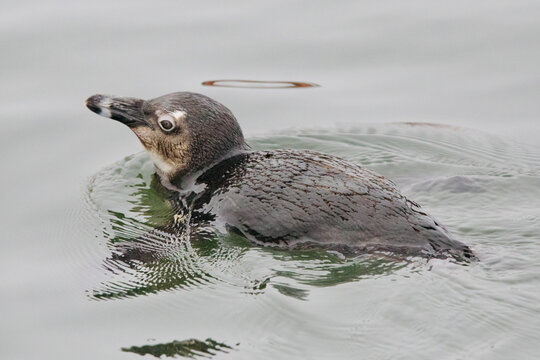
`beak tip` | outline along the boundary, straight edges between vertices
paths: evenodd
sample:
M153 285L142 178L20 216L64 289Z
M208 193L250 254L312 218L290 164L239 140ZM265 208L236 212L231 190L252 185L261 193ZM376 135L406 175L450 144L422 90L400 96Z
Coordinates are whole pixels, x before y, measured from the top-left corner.
M97 94L90 96L87 100L86 98L85 104L88 109L99 115L107 117L110 117L110 113L107 108L107 105L104 100L108 97L106 97L102 95Z
M91 105L95 105L99 104L102 98L102 96L97 94L89 97L85 100L85 104L86 106Z

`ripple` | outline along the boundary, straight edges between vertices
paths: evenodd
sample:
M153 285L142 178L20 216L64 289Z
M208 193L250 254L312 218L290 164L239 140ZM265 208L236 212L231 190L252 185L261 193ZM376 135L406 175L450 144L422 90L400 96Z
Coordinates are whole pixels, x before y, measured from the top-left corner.
M90 180L86 197L87 215L91 213L99 221L93 236L104 245L91 253L101 255L100 282L88 292L90 299L107 300L153 295L165 292L190 291L197 289L213 289L208 294L216 298L234 296L265 297L270 293L307 303L317 290L357 282L385 278L402 279L421 271L427 264L419 259L395 259L389 254L378 254L345 260L337 254L321 250L285 251L255 246L238 236L221 234L213 229L207 229L197 236L191 233L173 234L159 229L174 213L167 201L167 194L160 189L152 164L146 154L140 153L126 158L101 171ZM501 254L482 252L495 246L493 242L505 234L512 239L534 232L535 217L534 212L538 204L531 195L539 190L534 186L540 173L536 154L528 148L506 142L498 138L464 129L428 125L392 124L348 129L299 131L292 134L276 134L249 140L256 148L305 148L335 154L367 166L389 177L424 205L464 241L480 249L486 263L498 266L511 266L510 259L524 260L506 253L505 262L494 259ZM498 211L499 217L489 210L494 206L502 209L509 206L510 197L528 199L529 204L520 208L531 215L503 226L505 212ZM269 313L276 312L281 302L261 302ZM515 192L513 186L518 186L524 192ZM526 240L526 246L532 246L532 240Z
M410 190L417 191L437 192L446 191L454 193L479 193L486 192L486 190L480 179L476 179L472 177L458 176L452 176L448 177L431 179L423 182L418 183L412 186Z
M237 88L260 89L274 89L297 88L306 88L319 87L320 85L314 83L294 81L272 81L250 80L211 80L202 82L202 85L207 86Z

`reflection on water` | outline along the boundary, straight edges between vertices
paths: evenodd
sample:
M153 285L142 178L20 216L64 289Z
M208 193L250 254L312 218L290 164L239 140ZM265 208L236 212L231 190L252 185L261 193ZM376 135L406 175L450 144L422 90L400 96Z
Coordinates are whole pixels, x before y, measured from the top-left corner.
M272 81L250 80L210 80L202 82L202 85L207 86L237 88L262 89L290 88L302 88L319 87L320 85L314 83L293 81Z
M158 358L162 356L169 357L174 357L178 356L190 358L196 358L200 357L205 358L210 358L218 352L228 353L233 348L223 343L218 342L209 338L204 341L193 339L178 341L173 341L168 343L151 345L135 346L127 348L122 348L122 351L134 353L141 355L152 355Z
M319 249L299 250L291 251L253 246L244 238L234 234L216 234L209 231L193 232L189 234L178 234L154 229L147 231L149 227L116 212L109 211L111 226L114 236L104 230L103 237L109 237L108 245L111 255L103 259L103 266L108 272L108 281L103 282L89 293L92 298L97 300L118 299L181 289L188 290L195 287L214 286L224 283L237 287L246 294L255 295L264 293L268 286L275 288L282 294L303 300L308 296L310 286L331 286L361 279L387 275L407 266L414 267L409 260L392 258L392 254L373 254L345 260L340 254ZM241 273L245 267L245 263L257 258L268 258L272 264L262 275Z

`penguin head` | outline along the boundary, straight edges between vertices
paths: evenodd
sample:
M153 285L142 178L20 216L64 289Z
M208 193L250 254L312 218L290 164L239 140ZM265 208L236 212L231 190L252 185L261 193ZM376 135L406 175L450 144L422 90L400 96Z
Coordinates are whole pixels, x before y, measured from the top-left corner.
M116 120L126 125L134 132L150 155L161 177L169 181L198 171L208 167L218 160L234 152L248 148L239 125L231 111L216 101L203 95L189 92L177 92L149 100L144 100L136 98L101 95L93 95L86 100L86 106L92 111L102 116Z

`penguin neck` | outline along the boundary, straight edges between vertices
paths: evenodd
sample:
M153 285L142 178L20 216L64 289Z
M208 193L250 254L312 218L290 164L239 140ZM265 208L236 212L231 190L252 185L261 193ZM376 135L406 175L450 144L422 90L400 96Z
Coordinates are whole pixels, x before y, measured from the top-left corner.
M170 190L183 192L194 187L199 176L214 166L227 159L242 153L251 152L251 147L246 143L244 142L236 146L222 155L217 157L206 164L194 164L191 158L179 164L173 164L160 156L160 155L150 152L150 155L155 165L156 171L160 178L162 185Z

